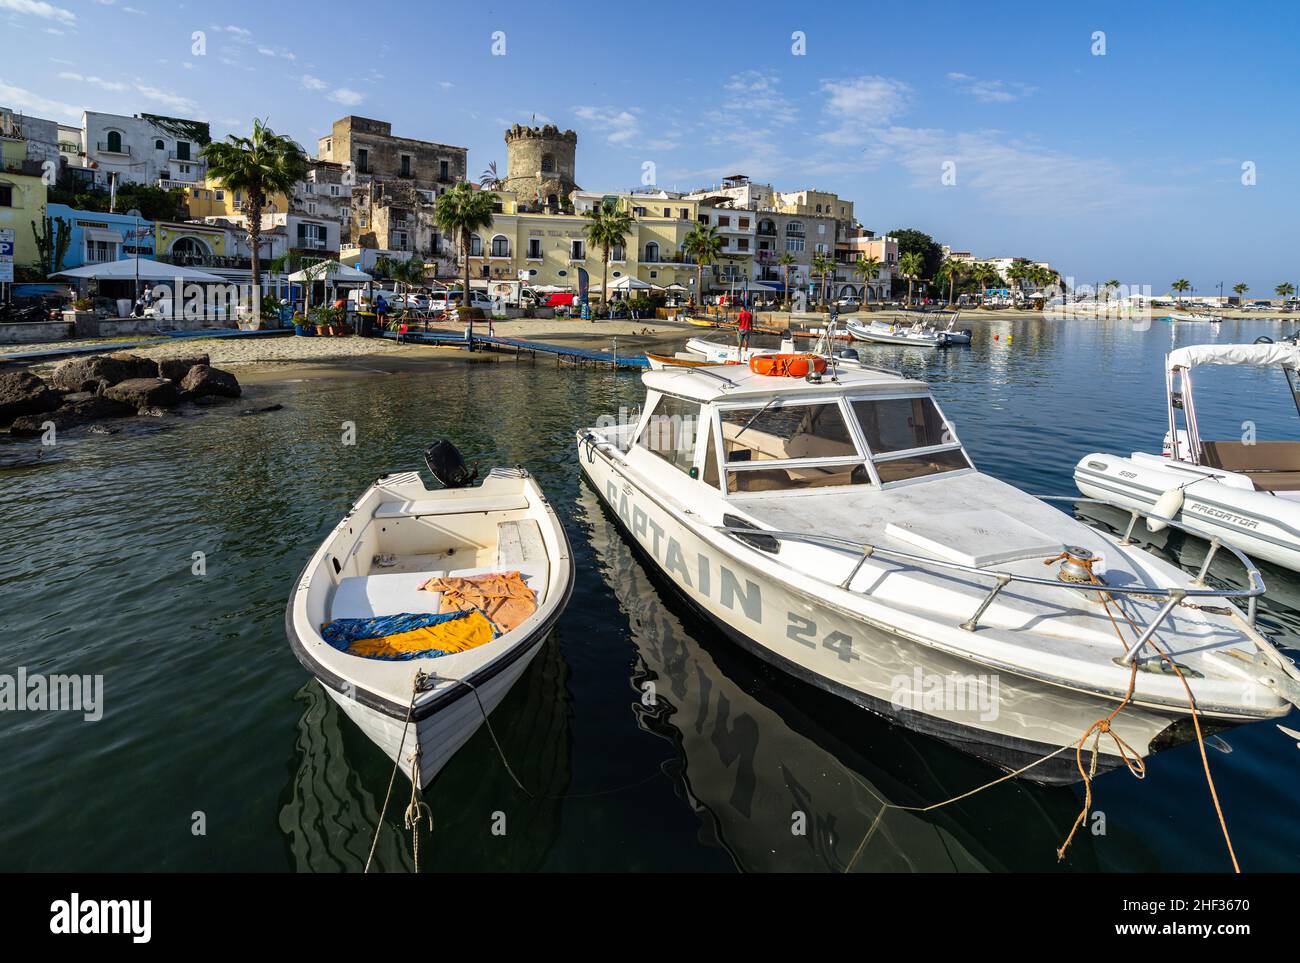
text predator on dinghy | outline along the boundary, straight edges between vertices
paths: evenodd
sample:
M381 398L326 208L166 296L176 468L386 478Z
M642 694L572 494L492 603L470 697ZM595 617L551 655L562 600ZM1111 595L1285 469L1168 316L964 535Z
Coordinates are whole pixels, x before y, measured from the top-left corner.
M298 577L286 610L286 630L296 656L340 707L409 777L414 774L423 788L497 706L540 649L571 596L574 580L571 553L564 529L536 481L523 469L493 469L479 486L428 490L416 471L384 475L368 488L324 541ZM430 467L441 480L464 486L472 479L451 444L443 442L428 451Z
M1264 586L1246 557L1250 590L1220 590L1193 583L1181 570L1090 528L1039 500L977 471L924 383L881 371L844 369L815 381L759 375L741 366L645 372L646 404L637 424L585 429L577 434L581 469L628 535L690 602L739 645L796 677L920 731L941 737L1012 772L1037 762L1025 777L1042 783L1080 780L1073 747L1096 722L1123 705L1110 730L1142 757L1193 738L1187 690L1159 653L1177 662L1207 729L1282 716L1298 693L1294 670L1230 600L1254 599ZM1117 743L1101 738L1098 771L1123 764Z
M1075 467L1074 479L1081 493L1124 509L1177 520L1189 530L1208 539L1219 539L1251 555L1294 570L1300 570L1300 441L1202 441L1192 389L1192 369L1202 365L1233 365L1282 368L1300 411L1300 348L1290 342L1242 345L1203 345L1180 348L1167 354L1165 367L1168 426L1161 455L1138 452L1126 457L1100 453L1087 454ZM1147 523L1156 532L1164 523L1154 518Z

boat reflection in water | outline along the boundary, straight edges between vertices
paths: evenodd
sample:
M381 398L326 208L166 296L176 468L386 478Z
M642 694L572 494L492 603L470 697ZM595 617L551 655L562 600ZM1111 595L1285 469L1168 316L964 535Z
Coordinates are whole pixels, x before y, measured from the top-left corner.
M542 868L560 833L560 805L570 781L572 749L566 693L567 674L556 629L491 717L492 727L514 772L535 799L521 792L502 765L489 733L482 726L443 769L422 795L432 814L434 830L421 826L420 871L534 871ZM393 765L342 713L313 678L295 696L306 705L297 727L295 751L299 764L281 802L279 824L287 845L290 869L302 872L361 872L370 849ZM403 827L403 813L409 801L410 782L398 776L371 870L409 872L415 869L411 853L411 833ZM503 812L511 832L493 836L490 813Z
M675 743L682 756L681 791L703 821L702 841L727 849L739 868L748 871L976 871L1008 868L962 823L1019 822L1022 835L1033 838L1033 864L1045 868L1074 799L1067 791L1059 814L1049 817L1035 799L1062 793L1001 785L976 798L923 816L886 807L924 805L951 797L990 780L991 770L950 747L900 728L789 679L729 645L658 578L653 581L593 492L584 484L579 501L603 577L620 602L641 661L632 681L644 698L634 707L642 727ZM871 760L847 745L845 738L871 750ZM803 814L804 834L795 833L797 816Z

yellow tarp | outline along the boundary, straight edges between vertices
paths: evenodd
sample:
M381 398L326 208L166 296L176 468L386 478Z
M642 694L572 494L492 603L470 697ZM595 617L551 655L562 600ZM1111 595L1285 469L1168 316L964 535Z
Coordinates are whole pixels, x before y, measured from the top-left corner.
M400 658L402 654L436 649L450 654L469 650L492 640L494 636L492 623L480 612L475 611L463 618L387 636L358 640L349 645L346 651L354 655L371 658Z
M536 611L537 606L535 594L526 584L518 570L467 577L447 577L430 579L421 586L424 590L443 593L440 605L441 613L475 610L483 613L504 633L511 631Z

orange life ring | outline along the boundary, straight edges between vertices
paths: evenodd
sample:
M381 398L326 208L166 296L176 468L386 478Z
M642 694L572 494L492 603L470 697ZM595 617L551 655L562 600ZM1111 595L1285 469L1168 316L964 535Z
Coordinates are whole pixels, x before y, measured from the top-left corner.
M749 367L755 374L778 377L792 377L799 378L806 377L812 370L819 374L825 372L827 366L825 358L817 354L800 353L796 354L766 354L752 356L749 361Z

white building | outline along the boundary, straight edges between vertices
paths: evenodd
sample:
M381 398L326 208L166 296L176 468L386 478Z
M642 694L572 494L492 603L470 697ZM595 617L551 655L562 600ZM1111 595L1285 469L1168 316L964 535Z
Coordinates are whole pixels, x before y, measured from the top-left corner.
M85 166L94 169L96 182L102 186L108 185L110 174L116 174L118 182L154 185L166 188L185 187L205 181L206 164L200 156L201 149L210 139L209 125L205 122L146 114L127 116L87 111L83 113L79 150Z

